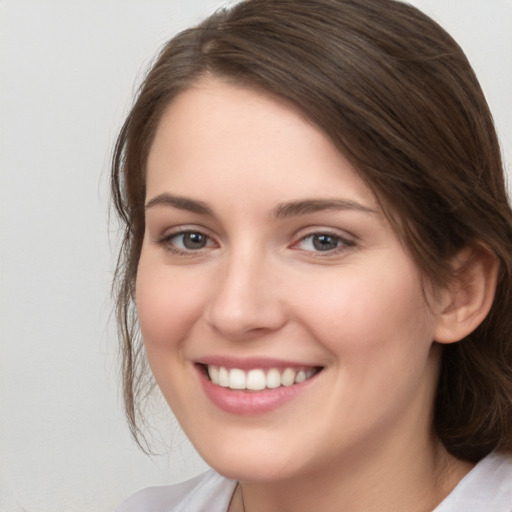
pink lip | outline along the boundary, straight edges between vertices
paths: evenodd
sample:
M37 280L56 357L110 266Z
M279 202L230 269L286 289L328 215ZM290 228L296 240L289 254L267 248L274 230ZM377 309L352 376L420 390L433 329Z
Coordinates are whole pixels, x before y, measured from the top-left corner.
M212 403L222 410L228 413L245 416L262 414L273 410L290 401L307 390L316 378L318 374L307 380L287 387L283 386L273 389L267 389L260 391L233 390L219 386L211 382L199 365L196 365L197 373L204 391L206 395ZM227 367L245 369L248 367L241 368L241 365L226 365ZM280 361L277 365L275 364L267 367L282 367L284 362ZM256 367L260 368L268 366L256 366L252 364L247 368L252 368Z

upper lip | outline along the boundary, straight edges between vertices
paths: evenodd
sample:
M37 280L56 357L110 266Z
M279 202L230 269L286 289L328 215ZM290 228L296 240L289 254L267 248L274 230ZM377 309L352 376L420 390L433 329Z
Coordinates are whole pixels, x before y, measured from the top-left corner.
M196 364L207 365L211 365L228 368L235 368L243 370L257 369L284 368L291 368L320 367L321 365L282 359L263 357L256 357L240 358L228 356L223 356L213 355L199 358L195 361Z

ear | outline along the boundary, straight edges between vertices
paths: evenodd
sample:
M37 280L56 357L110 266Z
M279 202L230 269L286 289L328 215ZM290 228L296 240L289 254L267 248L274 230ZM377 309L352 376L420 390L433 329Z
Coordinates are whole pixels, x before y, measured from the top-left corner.
M446 344L459 341L476 329L489 313L494 297L496 289L499 264L491 250L481 243L476 243L460 251L452 262L454 277L454 281L448 289L442 292L439 303L439 312L438 321L434 334L434 340L440 343Z

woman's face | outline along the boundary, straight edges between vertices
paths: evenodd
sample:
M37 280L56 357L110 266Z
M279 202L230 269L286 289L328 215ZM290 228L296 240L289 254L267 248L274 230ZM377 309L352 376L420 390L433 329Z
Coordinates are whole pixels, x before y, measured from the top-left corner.
M189 438L207 462L223 474L243 480L262 481L288 478L366 457L406 448L412 454L427 443L439 355L433 346L437 318L434 303L427 305L418 270L379 208L375 198L346 159L319 129L307 121L293 106L269 96L212 79L185 91L173 101L161 120L148 160L145 236L137 275L137 304L146 351L155 379Z

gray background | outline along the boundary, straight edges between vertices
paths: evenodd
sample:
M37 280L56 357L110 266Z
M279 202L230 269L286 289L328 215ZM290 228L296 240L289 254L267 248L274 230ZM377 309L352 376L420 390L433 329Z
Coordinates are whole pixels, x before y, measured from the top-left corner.
M205 468L163 407L156 412L161 431L158 448L166 454L149 458L140 453L132 441L124 421L119 397L116 336L110 319L111 305L109 293L116 243L115 225L107 225L108 169L113 142L133 98L135 87L157 49L176 31L197 21L222 3L217 0L0 0L0 507L3 512L109 511L129 494L142 487L188 478ZM413 2L439 21L462 45L476 70L491 105L510 172L512 149L512 0L418 0Z

